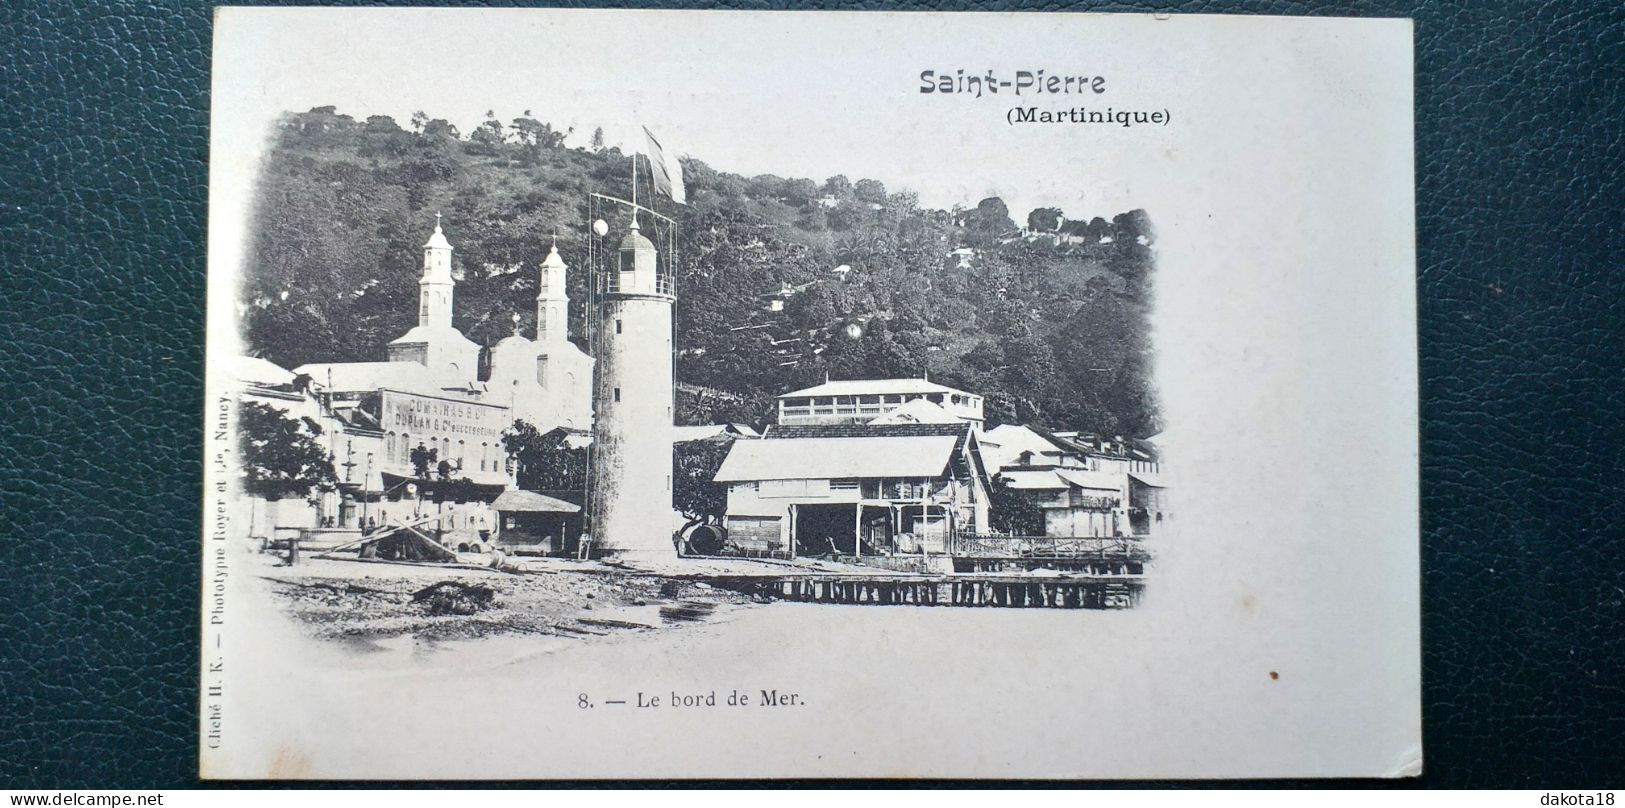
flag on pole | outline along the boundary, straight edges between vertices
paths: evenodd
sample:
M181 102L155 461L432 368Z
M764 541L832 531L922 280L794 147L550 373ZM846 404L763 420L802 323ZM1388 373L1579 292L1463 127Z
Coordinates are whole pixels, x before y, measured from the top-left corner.
M686 204L686 195L680 163L673 157L669 157L656 138L647 127L643 127L647 140L652 182L656 190L665 194L678 204Z

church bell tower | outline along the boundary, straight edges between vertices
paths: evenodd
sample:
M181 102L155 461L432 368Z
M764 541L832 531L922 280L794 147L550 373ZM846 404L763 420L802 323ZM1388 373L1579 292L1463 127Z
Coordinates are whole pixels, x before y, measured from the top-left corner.
M418 325L435 328L452 328L452 305L454 282L451 269L452 246L444 234L437 213L435 230L424 247L423 272L419 282L420 290Z
M566 283L567 266L558 252L555 243L541 265L540 285L536 301L537 307L536 339L538 343L549 344L568 340L568 295Z

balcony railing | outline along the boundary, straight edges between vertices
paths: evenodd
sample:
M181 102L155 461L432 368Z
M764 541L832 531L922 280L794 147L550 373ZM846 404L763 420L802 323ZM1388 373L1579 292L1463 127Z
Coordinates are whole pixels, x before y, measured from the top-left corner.
M986 534L961 533L954 542L952 554L960 557L983 558L1021 558L1147 560L1151 558L1151 554L1138 539L1126 537L1079 537L1009 536Z
M619 272L611 272L601 274L600 290L604 293L610 294L623 293L656 294L674 296L674 284L672 274L665 272L656 272L652 280L647 273Z

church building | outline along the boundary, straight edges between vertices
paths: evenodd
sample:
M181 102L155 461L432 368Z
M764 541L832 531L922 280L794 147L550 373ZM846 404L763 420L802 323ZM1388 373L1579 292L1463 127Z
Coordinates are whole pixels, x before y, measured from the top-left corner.
M493 345L481 374L481 347L453 326L455 280L452 262L453 247L438 220L424 248L416 325L385 347L386 361L303 364L288 377L304 377L321 414L315 419L327 429L337 463L345 468L343 503L323 503L318 519L338 514L338 528L353 527L363 509L354 503L370 500L379 513L401 498L405 482L415 475L410 454L418 445L435 450L437 458L448 462L490 498L513 486L513 467L502 443L502 434L521 418L543 432L560 427L584 433L592 427L592 358L568 340L567 266L554 246L542 264L537 302L538 330L535 341L515 334ZM441 526L450 530L489 528L495 524L495 512L481 507Z
M425 245L416 325L386 346L387 362L310 363L296 368L294 373L308 375L315 385L343 401L383 390L455 400L506 409L503 421L526 420L543 432L562 426L575 432L591 429L592 358L569 340L566 265L555 245L541 264L535 341L515 333L490 348L485 374L481 373L481 347L453 326L455 280L452 265L453 247L437 219L434 231Z
M554 245L541 265L540 285L537 298L536 337L533 341L516 333L499 341L491 350L489 375L484 396L489 401L506 402L512 411L513 419L526 421L544 432L556 426L575 433L590 430L592 418L593 359L569 340L568 317L567 266Z

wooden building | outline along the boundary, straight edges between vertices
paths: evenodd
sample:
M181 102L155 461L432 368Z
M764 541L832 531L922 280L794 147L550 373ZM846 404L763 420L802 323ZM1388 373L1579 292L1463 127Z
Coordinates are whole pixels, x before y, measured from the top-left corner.
M953 424L861 424L769 427L761 440L736 440L714 479L728 486L727 530L729 543L754 551L790 556L853 556L944 553L957 533L986 531L989 505L987 471L981 459L975 425L962 422Z

